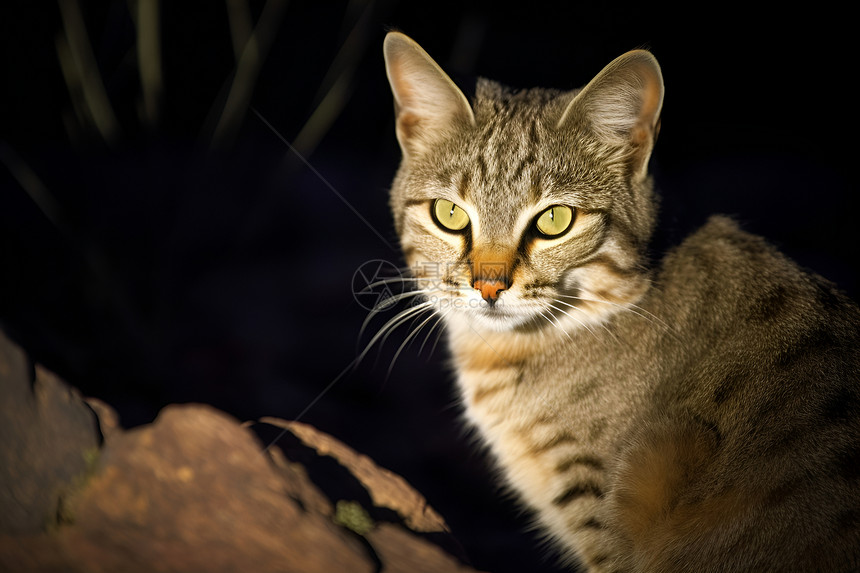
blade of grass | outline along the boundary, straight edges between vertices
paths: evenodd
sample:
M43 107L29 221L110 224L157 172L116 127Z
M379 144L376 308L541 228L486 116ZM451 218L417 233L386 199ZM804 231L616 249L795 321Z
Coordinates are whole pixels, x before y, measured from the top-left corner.
M115 141L119 132L119 126L105 89L90 43L78 0L58 0L63 27L73 67L63 73L74 73L76 77L73 82L80 85L82 94L95 128L107 143Z
M161 95L163 87L161 48L159 18L160 20L160 4L158 0L137 0L137 46L139 69L141 81L143 106L142 112L144 124L151 128L157 125L159 116Z
M258 75L288 4L287 0L268 0L265 4L259 20L245 45L238 62L231 86L221 114L212 137L212 147L226 145L233 140L247 112L254 86Z

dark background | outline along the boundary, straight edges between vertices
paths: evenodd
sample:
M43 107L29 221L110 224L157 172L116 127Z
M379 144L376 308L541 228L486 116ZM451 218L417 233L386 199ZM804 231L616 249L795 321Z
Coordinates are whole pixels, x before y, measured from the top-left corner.
M655 253L676 242L715 212L733 214L750 230L765 235L797 261L834 281L858 299L858 231L856 204L857 111L848 14L781 10L767 13L717 3L667 11L640 2L634 9L607 2L590 4L405 2L291 2L279 13L270 3L265 24L273 31L257 76L243 82L250 92L248 103L290 143L309 122L316 137L296 143L311 167L302 162L256 114L246 109L227 136L212 137L236 68L226 5L218 2L165 2L161 9L160 38L163 89L154 121L143 119L135 18L126 2L80 3L88 41L118 128L109 140L77 116L57 56L57 39L64 28L56 3L6 2L0 14L3 47L0 146L0 326L40 360L84 392L113 404L127 428L151 421L164 404L205 401L244 420L270 416L300 419L336 436L412 482L445 517L477 567L493 572L557 571L554 561L514 502L500 493L484 455L465 436L443 346L418 353L423 337L402 352L388 375L390 361L409 330L405 324L355 369L348 368L370 335L358 336L366 312L352 296L354 272L366 261L379 259L402 265L387 206L387 189L399 159L381 48L386 29L397 28L412 36L465 87L479 74L516 86L580 87L613 58L634 47L650 47L662 64L666 87L662 129L652 166L663 197L661 231L655 239ZM249 3L253 23L262 17L264 2ZM390 315L383 312L368 330L374 333Z

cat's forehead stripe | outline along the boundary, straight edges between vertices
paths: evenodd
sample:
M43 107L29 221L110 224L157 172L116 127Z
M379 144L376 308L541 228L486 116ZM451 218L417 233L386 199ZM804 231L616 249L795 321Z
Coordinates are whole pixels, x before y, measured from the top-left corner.
M458 186L457 187L457 191L460 197L461 197L466 201L470 201L471 177L469 171L464 170L461 174Z

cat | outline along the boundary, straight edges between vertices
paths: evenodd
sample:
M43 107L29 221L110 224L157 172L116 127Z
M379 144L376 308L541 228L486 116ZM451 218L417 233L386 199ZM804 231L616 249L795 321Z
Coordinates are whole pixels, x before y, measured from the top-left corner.
M475 427L501 469L503 477L572 566L600 572L858 571L860 562L860 309L825 279L802 270L765 241L742 230L732 220L717 215L655 264L646 252L656 223L655 190L647 165L659 130L664 91L661 68L651 52L636 49L615 59L581 90L514 89L480 78L472 102L418 44L400 32L388 32L384 42L385 65L395 104L396 134L403 156L391 187L390 203L397 233L423 308L432 306L443 322L467 422Z

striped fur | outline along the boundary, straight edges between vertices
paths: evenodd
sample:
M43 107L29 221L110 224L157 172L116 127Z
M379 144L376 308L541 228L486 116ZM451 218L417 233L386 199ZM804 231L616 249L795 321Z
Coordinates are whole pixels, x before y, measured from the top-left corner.
M399 32L386 37L386 64L395 99L402 162L391 189L391 206L405 255L425 296L440 306L468 422L475 426L498 462L506 480L569 559L590 571L856 571L860 564L860 309L821 278L804 272L761 239L743 232L731 221L717 216L655 266L643 257L655 220L654 195L646 166L658 128L663 92L661 69L648 52L634 51L615 60L582 90L565 92L543 89L515 91L482 79L471 104L419 46ZM536 216L555 204L575 208L573 227L556 238L535 232ZM436 223L430 211L435 199L450 200L468 213L471 224L461 232L449 232ZM506 287L492 302L473 286L480 267L497 266Z

